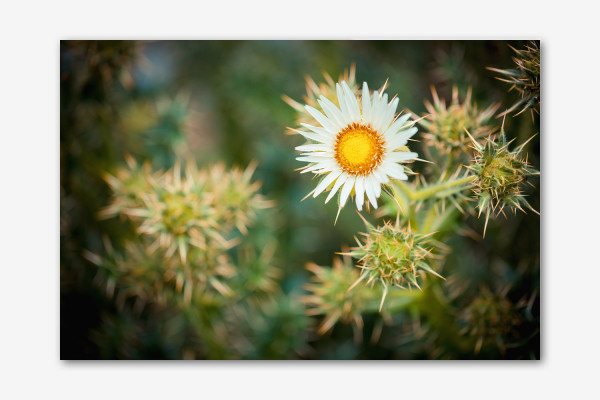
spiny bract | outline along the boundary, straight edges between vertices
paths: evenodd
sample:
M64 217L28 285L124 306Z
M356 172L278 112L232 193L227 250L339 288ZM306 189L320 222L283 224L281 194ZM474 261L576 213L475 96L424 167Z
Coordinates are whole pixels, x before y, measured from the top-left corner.
M353 286L366 279L366 285L379 281L384 287L384 291L381 302L380 309L383 305L388 289L392 286L400 287L405 289L414 286L421 289L417 280L427 272L442 277L428 264L434 257L431 250L424 247L428 242L431 234L426 235L413 233L410 226L401 229L398 224L392 225L387 222L381 227L377 227L367 224L368 232L363 234L365 238L364 244L357 240L359 246L351 250L350 255L359 261L358 267L362 269L360 278L355 282Z

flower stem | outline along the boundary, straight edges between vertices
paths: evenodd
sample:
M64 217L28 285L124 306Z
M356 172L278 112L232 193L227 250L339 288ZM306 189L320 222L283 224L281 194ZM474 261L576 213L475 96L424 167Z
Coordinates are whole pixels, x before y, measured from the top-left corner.
M468 176L450 181L442 182L444 183L435 184L419 190L413 190L402 182L398 183L402 186L403 191L407 194L410 200L424 200L435 196L440 197L445 197L443 192L447 191L451 194L463 190L460 186L466 185L475 179L477 175L468 175ZM455 190L451 189L458 188Z
M417 299L421 297L423 293L417 289L408 290L395 287L389 289L383 307L386 312L395 313L403 310ZM377 289L367 294L363 297L364 301L362 311L364 313L379 313L380 304L382 291Z

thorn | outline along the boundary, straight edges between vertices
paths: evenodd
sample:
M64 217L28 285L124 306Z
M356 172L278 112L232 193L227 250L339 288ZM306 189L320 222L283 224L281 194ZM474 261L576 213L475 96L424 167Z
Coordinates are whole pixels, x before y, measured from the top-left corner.
M334 227L336 225L339 215L341 211L342 207L339 207L338 210L334 223Z
M415 158L415 160L428 163L433 164L434 164L433 162L426 160L418 158Z
M414 127L414 124L430 116L432 114L427 114L414 120L412 120L413 125Z
M350 287L347 291L348 293L351 290L367 276L366 274L361 274L361 275Z
M463 127L463 128L467 134L474 144L476 149L479 151L481 151L483 148L471 135L466 128Z
M371 225L362 215L357 209L356 212L363 221L367 227L371 226Z
M522 144L519 146L520 150L518 151L521 151L527 144L528 143L539 134L537 133L533 135ZM527 160L526 161L527 163Z
M381 312L384 301L387 295L388 289L387 285L385 285L384 281L383 283L383 279L382 282L384 286L384 292L382 296L382 299L380 305L379 312Z
M485 235L486 231L489 218L490 213L490 209L488 207L486 215L486 219L484 227L483 238L485 238Z
M317 189L314 189L306 195L301 201L303 201L307 198L311 196L315 191Z

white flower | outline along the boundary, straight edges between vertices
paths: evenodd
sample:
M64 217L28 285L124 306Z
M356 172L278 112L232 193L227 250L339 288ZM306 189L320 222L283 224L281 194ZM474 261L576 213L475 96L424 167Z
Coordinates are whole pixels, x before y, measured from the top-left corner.
M377 200L381 193L381 185L388 183L389 178L403 180L408 179L400 163L417 158L417 153L405 151L401 149L417 131L412 122L407 122L411 114L396 116L398 97L388 103L388 95L375 91L371 99L367 84L363 82L362 97L362 112L356 97L346 82L336 85L338 101L340 108L322 95L318 101L326 115L310 106L304 106L321 126L315 126L301 123L309 131L298 131L306 138L316 143L306 144L295 148L303 154L297 160L309 163L301 173L310 172L324 176L313 192L314 198L333 185L325 202L326 204L340 189L339 204L341 209L354 188L357 210L361 210L366 196L373 207L377 208Z

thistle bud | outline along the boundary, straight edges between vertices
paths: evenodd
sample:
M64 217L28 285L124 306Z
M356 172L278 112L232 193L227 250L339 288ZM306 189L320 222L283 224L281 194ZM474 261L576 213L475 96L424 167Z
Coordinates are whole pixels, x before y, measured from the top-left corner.
M366 279L366 285L378 281L384 286L384 290L380 306L381 311L388 289L393 286L406 289L414 287L421 288L418 282L427 272L442 277L428 264L434 257L430 249L425 248L431 234L424 235L413 233L410 226L400 230L398 223L394 226L386 222L383 227L377 227L367 224L368 232L363 234L365 238L364 244L357 240L359 246L352 249L350 255L358 260L359 266L362 270L360 277L354 284Z
M429 114L417 122L426 130L422 135L429 144L435 146L444 152L448 153L454 150L462 150L470 141L465 129L474 137L478 138L494 132L494 128L490 123L499 105L494 104L483 110L479 110L476 104L471 103L471 87L468 91L462 105L459 99L458 88L454 87L452 93L452 101L447 107L445 101L440 100L434 86L431 87L433 102L425 101L425 106Z
M521 154L524 146L527 142L519 146L513 151L509 150L503 130L497 140L488 139L483 146L473 139L474 146L476 153L470 168L478 177L472 182L475 199L478 203L479 214L486 212L486 228L491 210L501 214L505 205L523 211L524 206L537 213L527 201L522 193L522 187L529 177L540 173L531 167Z
M516 90L520 95L520 99L501 115L506 115L520 108L520 110L516 115L520 114L529 109L539 114L540 92L540 49L537 41L532 41L523 49L518 50L508 45L517 54L512 58L516 65L517 69L500 69L488 67L489 70L499 73L501 76L496 79L511 84L509 91Z
M305 267L313 273L312 282L304 287L311 293L301 299L307 307L307 315L326 315L318 329L318 333L322 334L333 328L338 321L345 323L354 322L354 326L362 329L363 321L361 316L363 300L363 292L359 290L347 290L359 278L359 271L348 262L343 262L339 258L335 258L332 268L321 267L315 264L309 264Z

